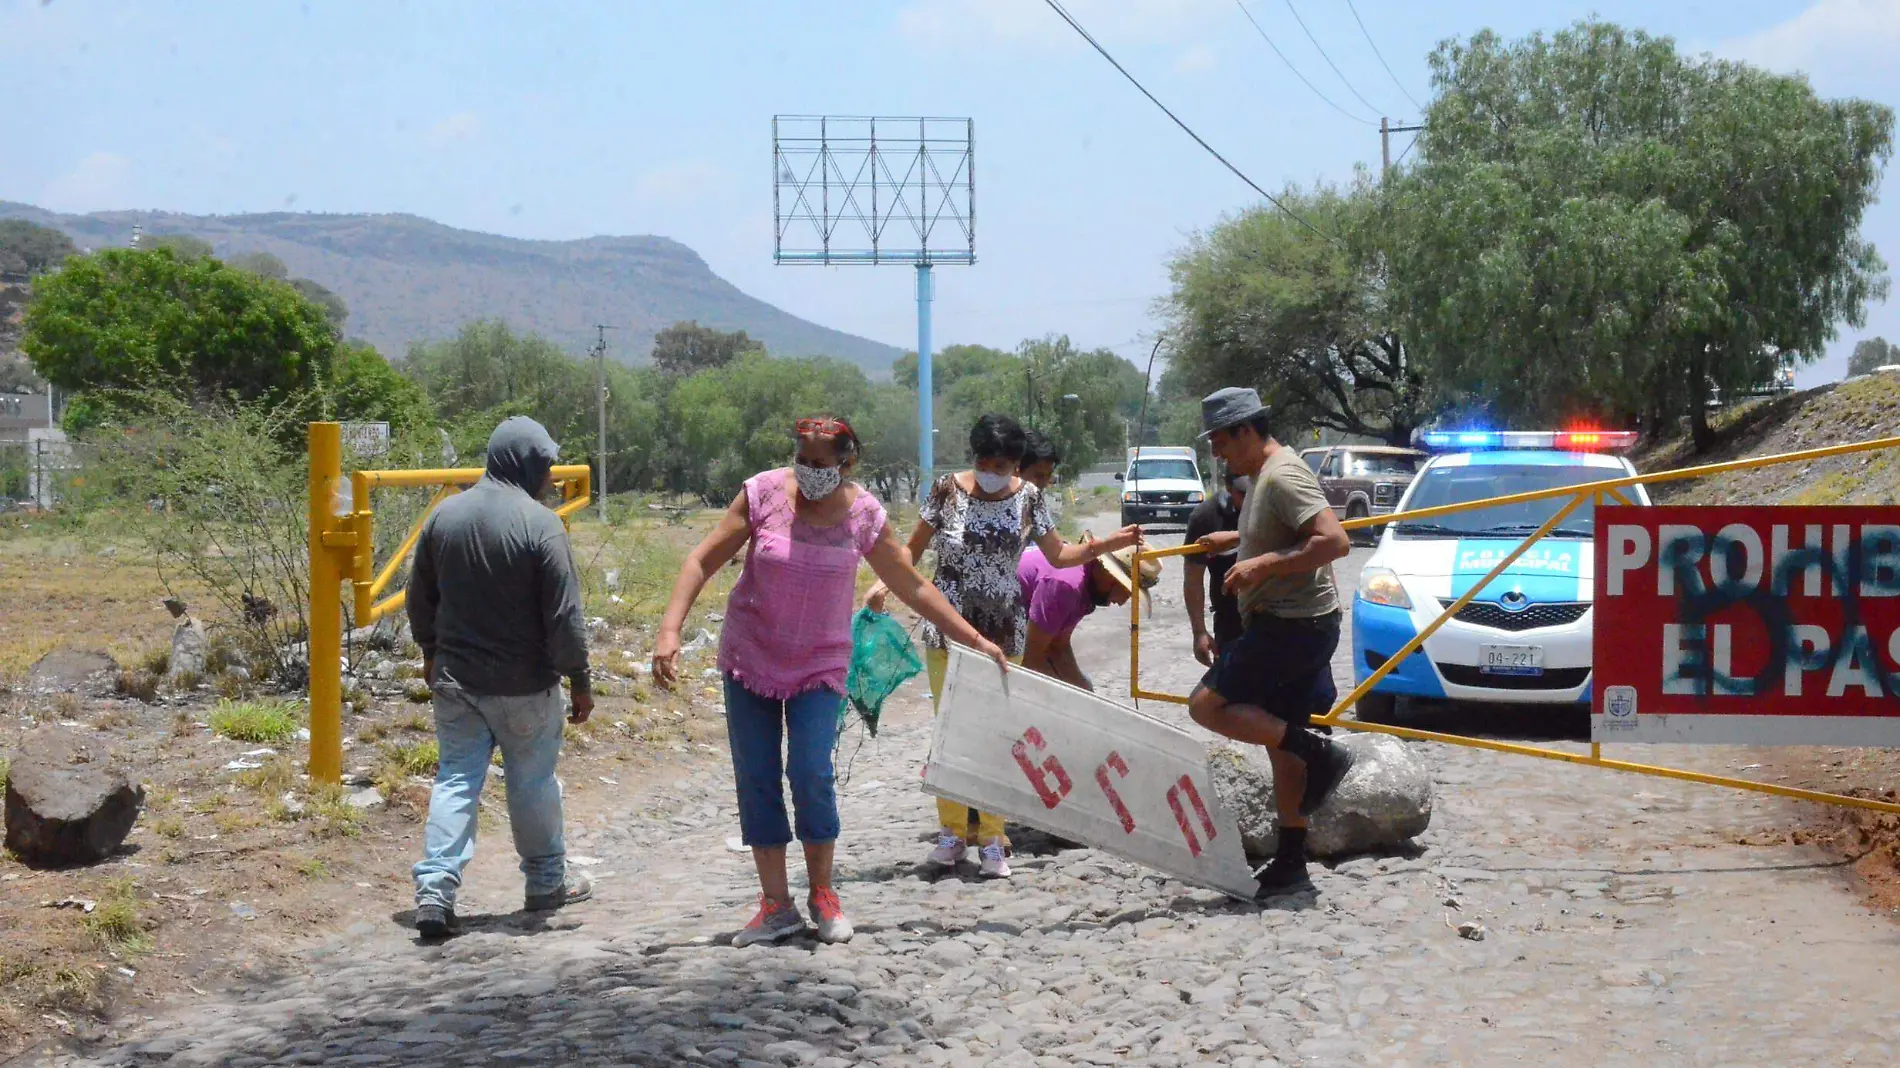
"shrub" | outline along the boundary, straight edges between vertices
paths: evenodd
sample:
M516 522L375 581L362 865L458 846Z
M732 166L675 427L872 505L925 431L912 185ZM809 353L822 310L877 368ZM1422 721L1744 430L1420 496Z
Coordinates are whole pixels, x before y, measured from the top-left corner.
M142 669L121 669L115 682L115 693L149 704L157 700L160 676Z
M415 777L433 776L437 772L439 764L439 750L437 742L432 739L422 742L390 744L382 747L387 759L408 776Z
M295 735L298 728L296 706L288 702L256 701L236 702L225 700L210 712L209 723L216 734L238 741L264 743L281 742Z
M137 907L137 887L134 880L128 878L108 883L106 899L81 919L83 927L107 949L130 954L148 952L152 947L146 924Z

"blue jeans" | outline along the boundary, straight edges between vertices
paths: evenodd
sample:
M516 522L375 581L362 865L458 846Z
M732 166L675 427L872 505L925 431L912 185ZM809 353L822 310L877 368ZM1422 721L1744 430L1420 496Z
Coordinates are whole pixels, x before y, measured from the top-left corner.
M835 691L820 686L781 702L755 694L729 675L725 679L725 697L729 742L734 765L743 842L754 847L784 846L793 839L784 801L784 780L789 779L796 813L797 839L810 845L835 841L840 831L832 758L844 697ZM781 755L781 739L787 742Z
M555 772L563 736L564 712L563 692L558 684L544 692L522 696L481 695L468 692L451 680L438 678L434 691L434 710L440 759L425 832L425 856L413 869L416 903L453 907L465 866L473 857L477 823L477 805L495 747L499 745L506 774L507 803L514 842L529 895L557 891L565 882L562 791Z

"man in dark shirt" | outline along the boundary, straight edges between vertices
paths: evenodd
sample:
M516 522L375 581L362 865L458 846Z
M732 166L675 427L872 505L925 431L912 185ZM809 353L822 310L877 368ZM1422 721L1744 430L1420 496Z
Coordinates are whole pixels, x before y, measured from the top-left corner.
M1224 489L1193 510L1188 520L1184 543L1200 542L1208 552L1184 557L1184 598L1194 638L1194 655L1204 666L1212 666L1220 649L1236 640L1244 629L1236 597L1224 589L1225 576L1237 558L1239 517L1250 479L1226 470L1223 475ZM1214 627L1210 636L1206 623L1206 600L1211 595ZM1232 532L1225 538L1217 536L1223 532Z
M571 685L571 722L584 722L593 709L579 580L562 519L538 501L549 489L558 448L540 424L520 415L501 422L490 439L484 477L466 491L448 499L428 517L416 546L405 606L433 693L439 763L424 840L425 857L414 868L417 931L427 938L441 937L455 929L454 903L464 868L473 855L477 806L494 749L499 746L508 780L507 802L515 845L526 882L525 909L547 911L591 896L588 878L566 871L561 787L555 773L563 735L561 678Z

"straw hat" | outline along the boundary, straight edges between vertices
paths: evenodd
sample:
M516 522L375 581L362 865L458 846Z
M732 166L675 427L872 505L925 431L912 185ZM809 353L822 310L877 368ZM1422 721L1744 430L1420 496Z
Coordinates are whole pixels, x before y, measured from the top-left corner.
M1135 548L1127 547L1104 554L1096 559L1104 570L1132 595L1138 589L1133 579ZM1140 573L1139 588L1147 600L1147 592L1158 583L1162 575L1162 566L1160 560L1145 558L1140 561ZM1084 533L1084 541L1094 541L1092 535ZM1148 608L1152 612L1151 599Z

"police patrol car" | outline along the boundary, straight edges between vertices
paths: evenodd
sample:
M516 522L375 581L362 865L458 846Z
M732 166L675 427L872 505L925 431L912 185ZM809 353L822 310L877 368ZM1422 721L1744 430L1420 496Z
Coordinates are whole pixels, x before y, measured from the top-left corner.
M1398 695L1466 701L1576 705L1590 701L1594 507L1586 501L1527 551L1357 703L1358 718L1378 723L1392 719ZM1360 575L1351 626L1356 680L1363 681L1562 507L1568 498L1556 497L1387 525ZM1634 432L1574 431L1537 432L1431 431L1423 435L1423 445L1434 452L1397 506L1401 512L1635 475L1633 464L1613 451L1634 444ZM1648 505L1642 486L1623 491L1633 503Z

